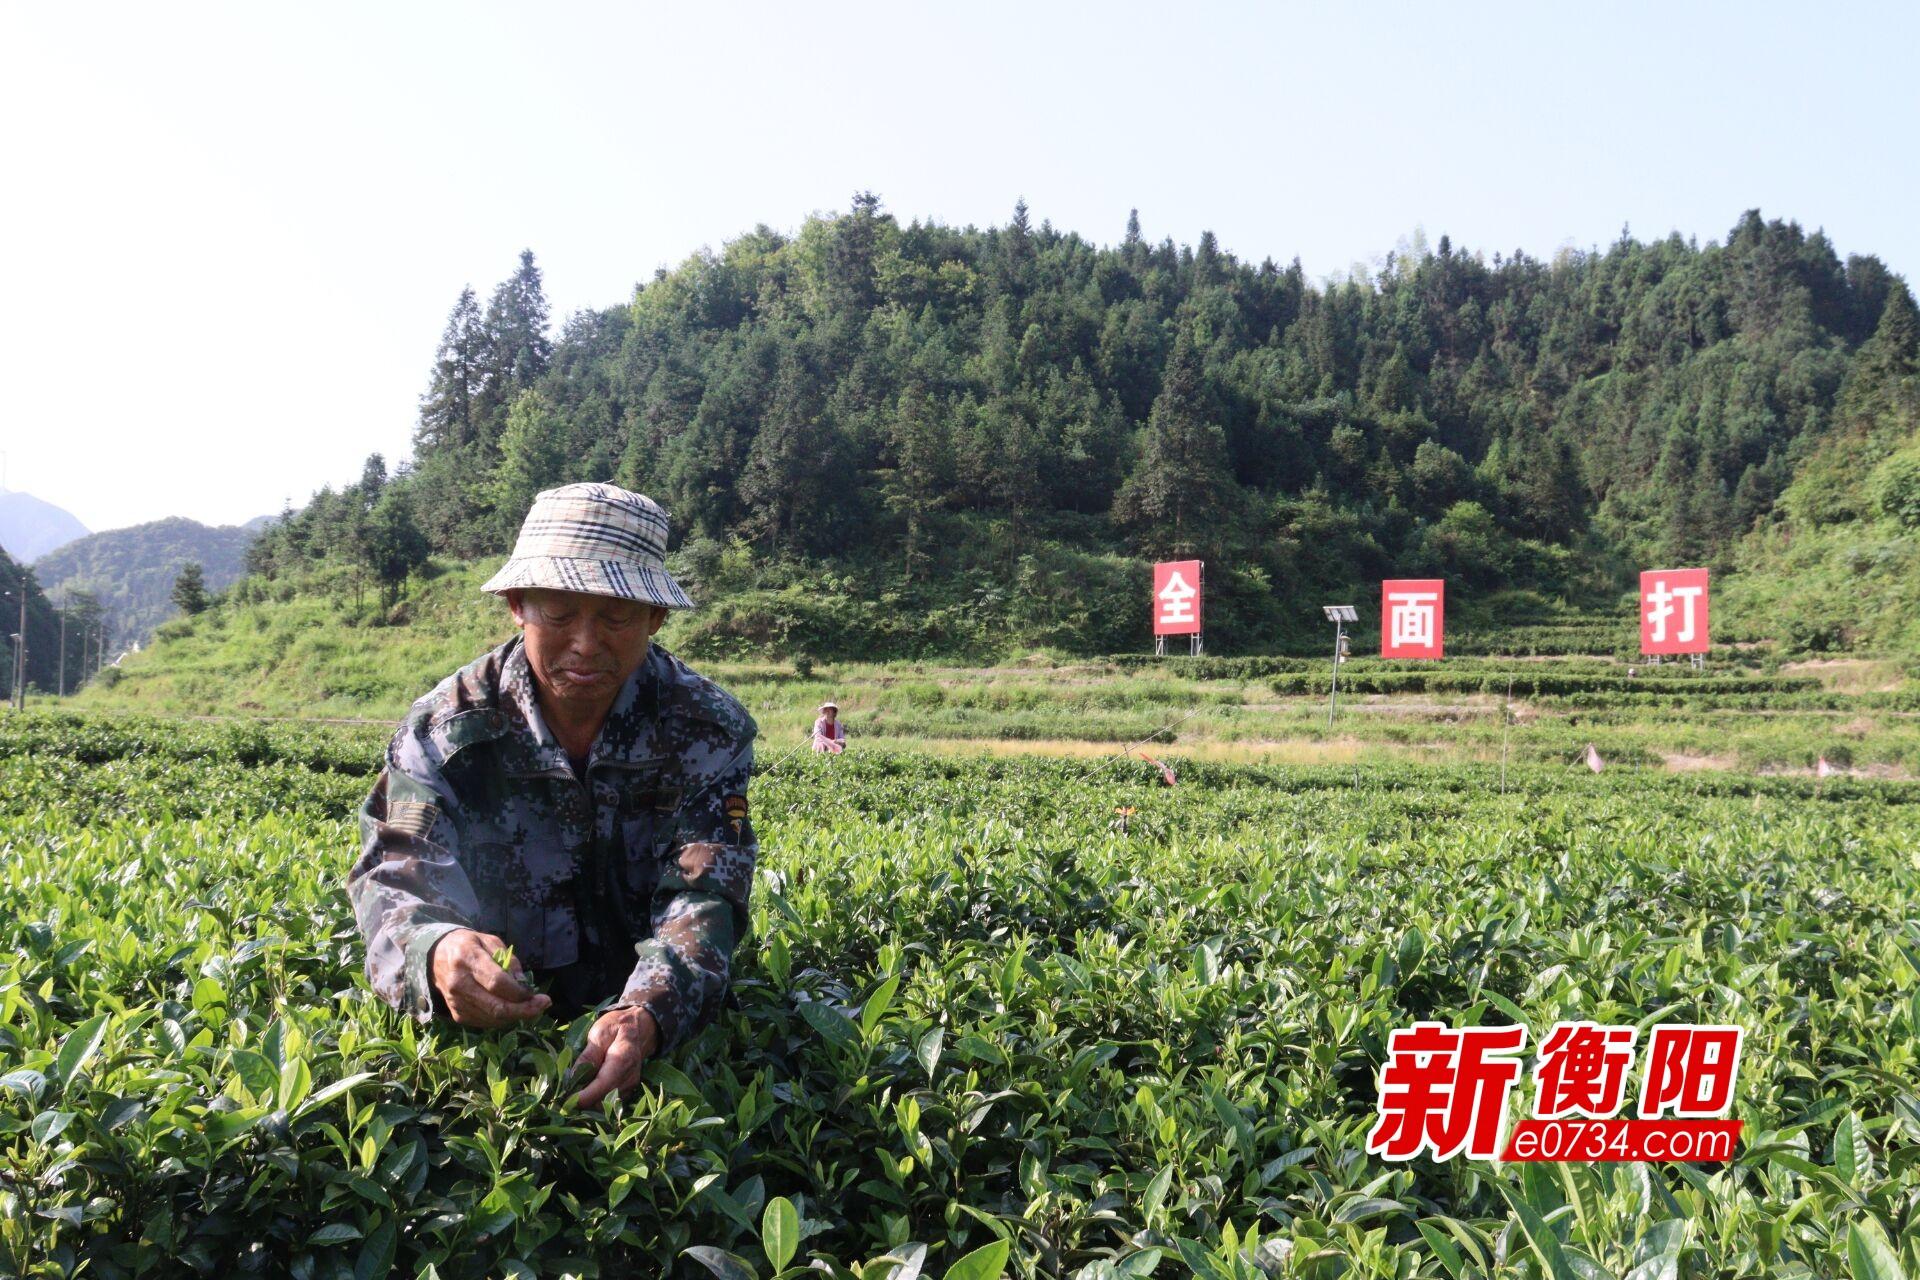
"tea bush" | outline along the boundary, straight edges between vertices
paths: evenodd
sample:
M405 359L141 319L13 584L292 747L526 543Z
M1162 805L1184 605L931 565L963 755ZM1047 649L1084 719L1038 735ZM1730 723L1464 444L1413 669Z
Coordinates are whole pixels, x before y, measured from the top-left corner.
M1920 785L1516 767L1506 790L1486 766L1370 772L1189 763L1171 789L1142 763L798 755L755 782L763 855L752 920L723 1018L670 1059L651 1063L638 1096L585 1115L561 1106L586 1021L489 1034L415 1025L370 998L342 882L354 847L350 815L377 765L382 732L351 728L130 724L29 717L0 730L0 1269L39 1275L603 1275L1065 1277L1877 1277L1920 1274ZM1626 1022L1737 1022L1749 1030L1733 1114L1747 1123L1738 1158L1723 1166L1388 1164L1363 1153L1387 1034L1419 1018L1545 1026L1562 1016Z

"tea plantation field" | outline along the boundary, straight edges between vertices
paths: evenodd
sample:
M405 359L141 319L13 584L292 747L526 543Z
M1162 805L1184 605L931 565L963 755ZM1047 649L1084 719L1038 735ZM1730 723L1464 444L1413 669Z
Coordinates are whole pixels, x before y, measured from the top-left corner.
M369 996L342 883L353 850L352 810L370 783L385 731L28 716L0 720L0 1275L591 1276L1045 1277L1920 1277L1920 784L1537 765L1440 767L1187 764L1171 789L1140 761L945 758L907 753L789 758L754 784L763 866L729 1011L689 1047L650 1066L639 1096L587 1115L560 1106L584 1022L489 1035L408 1023ZM1363 1154L1388 1032L1422 1018L1546 1027L1561 1016L1620 1022L1733 1022L1749 1029L1733 1114L1747 1123L1738 1157L1727 1166L1390 1164Z

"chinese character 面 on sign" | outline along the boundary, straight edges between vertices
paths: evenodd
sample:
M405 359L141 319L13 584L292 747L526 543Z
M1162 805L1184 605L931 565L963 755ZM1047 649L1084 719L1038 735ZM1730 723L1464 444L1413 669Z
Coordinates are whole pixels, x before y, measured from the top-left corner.
M1382 618L1381 657L1388 658L1438 659L1442 657L1444 633L1444 580L1387 580L1382 583Z
M1154 568L1153 601L1154 632L1156 636L1198 634L1201 630L1201 581L1202 561L1158 562Z
M1708 569L1699 568L1642 572L1641 577L1641 651L1646 654L1687 654L1707 652L1709 647L1709 622Z

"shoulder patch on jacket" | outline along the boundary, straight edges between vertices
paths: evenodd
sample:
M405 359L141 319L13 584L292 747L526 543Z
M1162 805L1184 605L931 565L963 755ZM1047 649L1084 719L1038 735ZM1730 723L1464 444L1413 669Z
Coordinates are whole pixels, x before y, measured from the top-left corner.
M389 801L386 822L387 826L402 833L422 839L427 837L439 815L438 806L430 802L409 800Z

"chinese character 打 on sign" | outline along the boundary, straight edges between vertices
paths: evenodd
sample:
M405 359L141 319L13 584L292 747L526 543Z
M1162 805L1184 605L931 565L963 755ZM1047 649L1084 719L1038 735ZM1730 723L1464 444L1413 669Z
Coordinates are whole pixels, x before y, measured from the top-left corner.
M1709 647L1708 569L1685 569L1648 571L1641 573L1641 651L1645 654L1681 654L1706 653Z
M1154 634L1158 636L1199 634L1201 630L1201 562L1197 560L1157 563L1154 567L1153 600Z
M1382 583L1381 656L1386 658L1438 659L1442 657L1444 624L1444 580L1387 580Z

